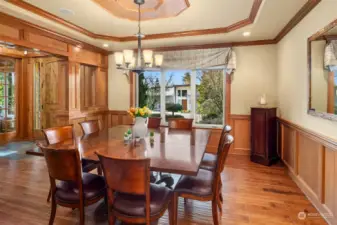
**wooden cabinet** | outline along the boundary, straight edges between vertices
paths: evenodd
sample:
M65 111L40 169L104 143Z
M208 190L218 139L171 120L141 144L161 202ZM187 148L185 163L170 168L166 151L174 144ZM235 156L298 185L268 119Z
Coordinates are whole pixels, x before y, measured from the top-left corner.
M277 149L277 129L276 112L276 108L251 108L251 161L261 164L266 165L270 165L274 162L278 160Z

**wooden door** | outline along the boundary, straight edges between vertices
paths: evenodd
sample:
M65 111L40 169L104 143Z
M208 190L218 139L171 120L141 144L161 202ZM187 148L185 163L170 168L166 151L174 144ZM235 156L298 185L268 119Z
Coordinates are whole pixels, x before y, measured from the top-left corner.
M35 101L36 105L35 110L39 110L35 115L35 119L40 119L40 126L36 129L43 129L52 127L57 126L67 125L69 123L68 96L68 62L62 59L54 57L45 57L37 60L38 66L39 68L35 70L35 78L39 77L39 86L35 85ZM35 124L39 124L37 121Z
M187 99L182 99L182 106L183 110L187 110Z

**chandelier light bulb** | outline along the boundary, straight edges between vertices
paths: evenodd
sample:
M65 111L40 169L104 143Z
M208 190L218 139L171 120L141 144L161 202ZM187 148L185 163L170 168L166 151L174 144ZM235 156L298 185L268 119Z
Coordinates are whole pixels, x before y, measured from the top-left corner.
M123 62L123 53L121 52L115 52L114 54L115 58L115 62L118 67L122 66Z
M158 68L159 67L162 65L163 61L163 55L157 54L155 56L155 64Z
M152 63L153 57L153 51L151 50L143 50L144 61L146 65L150 65Z
M126 64L130 64L132 62L133 56L133 50L123 50L124 58Z

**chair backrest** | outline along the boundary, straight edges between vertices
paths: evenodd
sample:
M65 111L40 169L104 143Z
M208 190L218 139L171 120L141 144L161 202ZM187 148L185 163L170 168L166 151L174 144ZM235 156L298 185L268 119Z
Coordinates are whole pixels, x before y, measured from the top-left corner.
M224 168L225 162L228 155L229 150L231 145L234 141L234 140L233 136L227 133L225 133L221 143L219 143L221 149L218 153L217 161L216 163L215 176L213 182L213 191L217 191L218 187L218 183L220 178L220 175ZM217 192L213 192L215 193Z
M90 121L85 121L80 123L81 129L82 127L83 134L89 134L97 132L100 130L99 120L88 120Z
M150 159L128 159L112 158L106 155L102 151L101 154L98 150L97 154L101 163L105 179L109 190L131 194L141 195L145 195L149 192L150 182Z
M76 148L70 149L57 149L49 147L43 146L39 146L44 153L50 178L54 180L69 181L73 181L77 182L77 181L81 180L82 174L80 159L79 153Z
M231 132L232 128L230 125L225 125L222 130L218 146L218 149L217 154L220 154L222 147L223 139L225 136L225 134L227 134Z
M44 135L46 139L48 145L50 145L58 143L66 140L73 139L74 135L73 134L73 126L71 125L67 125L69 126L56 127L44 129L43 130Z
M168 127L171 129L188 130L192 130L193 124L193 119L177 118L171 118L173 119L168 119Z

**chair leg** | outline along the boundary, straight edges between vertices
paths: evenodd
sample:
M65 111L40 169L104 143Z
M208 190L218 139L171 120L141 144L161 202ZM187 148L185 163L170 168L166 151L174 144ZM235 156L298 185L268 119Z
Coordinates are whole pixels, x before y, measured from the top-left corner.
M218 200L217 199L217 204L220 214L221 216L222 214L222 203Z
M98 165L97 170L98 175L102 176L103 174L102 169L100 165Z
M168 207L169 221L169 225L174 225L174 206L173 202L171 202Z
M172 215L173 219L172 220L173 224L177 224L178 210L178 197L179 197L177 193L174 193L173 196L172 201L171 205L172 203Z
M222 205L223 201L223 197L222 193L219 193L219 199Z
M116 219L114 215L112 214L114 213L109 213L109 218L108 219L109 225L115 225Z
M213 221L214 225L219 225L219 219L218 212L217 201L215 197L212 201L212 209Z
M85 217L85 213L84 206L80 206L79 211L80 209L80 223L78 224L83 225L84 225Z
M51 188L49 188L49 194L48 192L47 202L50 202L51 196Z
M57 207L54 197L52 199L51 209L51 213L50 216L49 225L53 225L56 213L56 209Z

